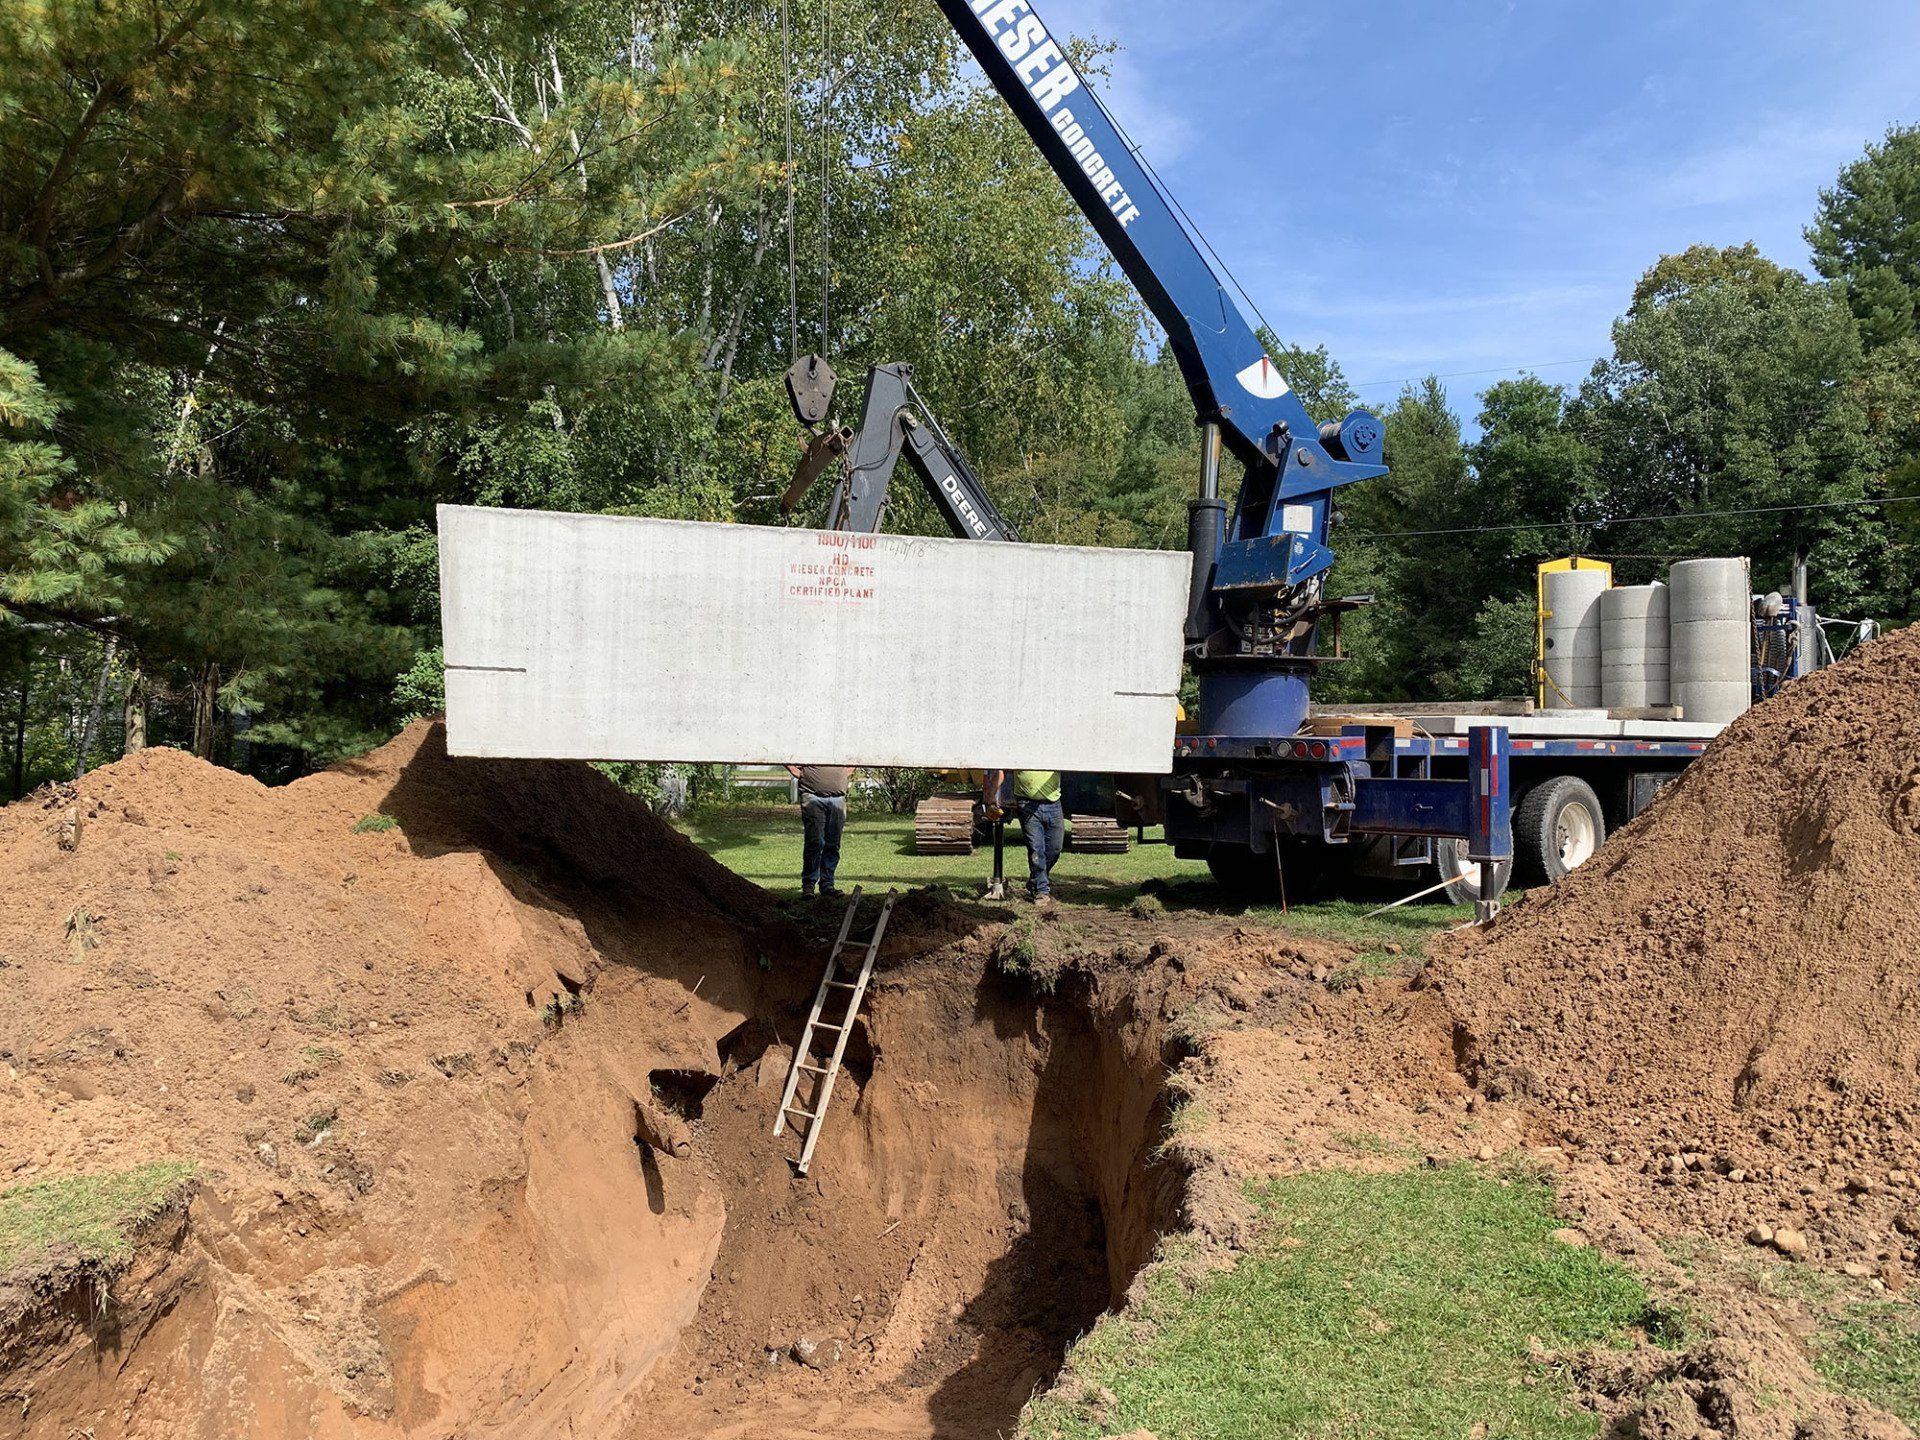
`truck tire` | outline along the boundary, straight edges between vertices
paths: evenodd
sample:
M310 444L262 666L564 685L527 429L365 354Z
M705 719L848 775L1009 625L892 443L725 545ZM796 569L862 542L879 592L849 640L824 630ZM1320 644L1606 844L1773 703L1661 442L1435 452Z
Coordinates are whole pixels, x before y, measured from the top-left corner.
M1562 775L1545 779L1527 791L1513 815L1516 864L1524 884L1552 884L1591 858L1607 838L1604 808L1592 787L1578 777Z
M1466 840L1455 838L1434 840L1434 862L1438 880L1445 882L1444 896L1449 903L1460 905L1473 904L1482 899L1498 900L1507 888L1513 867L1512 859L1490 867L1468 861Z

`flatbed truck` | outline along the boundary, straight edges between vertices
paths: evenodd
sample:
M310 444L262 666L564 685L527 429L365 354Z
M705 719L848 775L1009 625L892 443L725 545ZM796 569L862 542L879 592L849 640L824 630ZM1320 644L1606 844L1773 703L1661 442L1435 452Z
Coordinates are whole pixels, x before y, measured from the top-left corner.
M1168 835L1178 855L1207 861L1221 884L1244 894L1267 894L1291 885L1303 892L1318 883L1357 875L1382 880L1429 877L1457 904L1498 898L1509 884L1548 884L1590 859L1610 834L1645 809L1659 789L1699 757L1724 726L1679 721L1618 718L1605 711L1573 710L1501 715L1466 706L1450 712L1398 712L1391 705L1339 706L1339 715L1315 717L1312 732L1281 739L1186 735L1176 737L1177 794L1187 801L1169 819ZM1464 837L1370 832L1384 817L1368 813L1369 789L1356 786L1351 802L1362 825L1342 831L1338 783L1328 798L1326 782L1357 768L1376 778L1469 780L1471 731L1498 728L1507 738L1513 855L1485 870L1469 858ZM1320 803L1331 822L1319 837L1299 835L1306 803Z

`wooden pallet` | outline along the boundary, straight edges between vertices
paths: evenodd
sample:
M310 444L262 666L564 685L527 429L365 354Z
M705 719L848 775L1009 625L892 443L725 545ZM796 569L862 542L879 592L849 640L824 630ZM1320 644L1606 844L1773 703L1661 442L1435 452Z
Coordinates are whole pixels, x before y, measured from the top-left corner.
M973 798L947 795L930 797L916 806L915 819L916 852L920 854L972 855L974 848L974 803Z
M1410 738L1415 732L1416 722L1413 718L1368 714L1339 714L1317 715L1309 719L1301 733L1311 737L1338 737L1349 725L1391 729L1396 738Z
M1131 849L1131 833L1110 815L1076 815L1068 816L1070 827L1069 850L1076 853L1125 854Z
M1526 716L1536 713L1537 707L1531 699L1508 698L1488 701L1384 702L1354 702L1315 704L1309 708L1313 717L1342 717L1354 722L1376 717L1481 715L1490 716Z

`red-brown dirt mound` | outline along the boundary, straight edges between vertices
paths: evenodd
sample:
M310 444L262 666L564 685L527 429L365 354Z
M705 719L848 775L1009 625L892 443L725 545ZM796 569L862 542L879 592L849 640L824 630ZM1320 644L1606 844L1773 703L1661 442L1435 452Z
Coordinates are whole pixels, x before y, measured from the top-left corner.
M1158 984L1186 982L1157 964L1118 976L1107 993L1046 1000L992 975L999 913L917 894L902 904L807 1181L797 1183L772 1126L787 1056L826 951L742 882L584 765L449 760L439 727L420 724L374 755L276 791L171 750L150 750L0 814L0 1186L184 1158L201 1166L198 1193L151 1228L131 1269L105 1292L51 1264L0 1281L0 1436L285 1437L737 1435L744 1414L767 1435L995 1436L1054 1371L1073 1335L1118 1298L1183 1199L1179 1178L1158 1151L1166 1109ZM681 1159L646 1142L641 1106L691 1137Z
M1485 933L1454 942L1432 972L1459 1023L1459 1050L1485 1090L1530 1098L1565 1136L1640 1179L1667 1227L1732 1233L1765 1223L1806 1230L1815 1255L1888 1269L1893 1284L1920 1254L1920 919L1920 626L1876 642L1744 716L1591 863L1551 889L1523 899Z
M0 1347L0 1389L49 1435L112 1413L130 1434L335 1434L369 1414L456 1432L477 1416L606 1415L649 1359L666 1351L699 1296L696 1275L663 1273L662 1255L717 1243L720 1206L654 1209L636 1158L632 1105L657 1067L714 1068L716 1042L751 1005L774 915L763 892L731 875L584 766L449 762L439 728L420 724L375 755L277 791L165 748L146 751L0 817L0 1183L115 1169L165 1157L197 1161L206 1176L177 1256L128 1294L115 1345L121 1374L102 1372L87 1309L0 1303L30 1333ZM676 1025L642 1024L590 1044L550 1043L587 988L645 1018L686 1007Z

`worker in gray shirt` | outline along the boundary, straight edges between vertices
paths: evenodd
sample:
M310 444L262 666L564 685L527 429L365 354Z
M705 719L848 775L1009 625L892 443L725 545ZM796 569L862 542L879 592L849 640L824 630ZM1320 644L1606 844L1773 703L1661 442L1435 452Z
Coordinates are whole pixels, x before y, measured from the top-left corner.
M853 767L790 764L785 768L798 781L804 835L802 896L822 895L833 898L839 895L835 880L846 813L846 798L853 774Z

